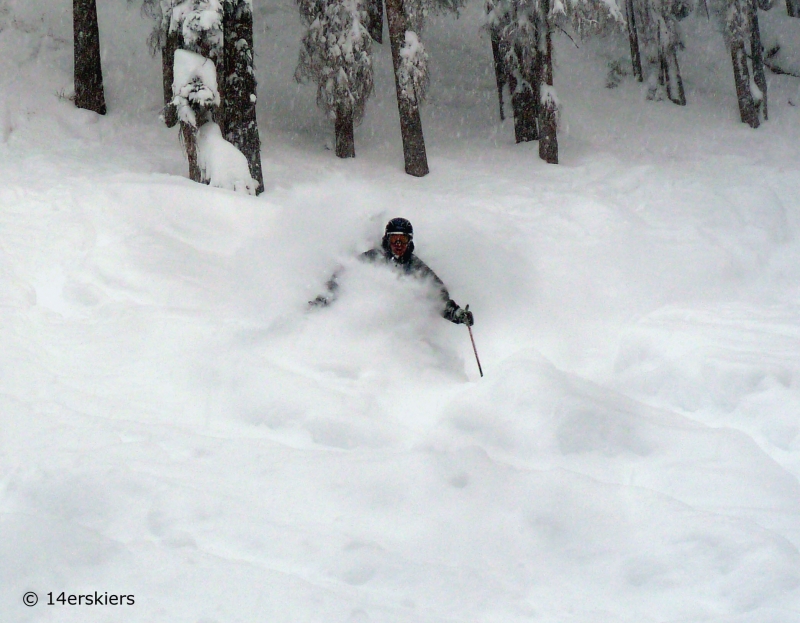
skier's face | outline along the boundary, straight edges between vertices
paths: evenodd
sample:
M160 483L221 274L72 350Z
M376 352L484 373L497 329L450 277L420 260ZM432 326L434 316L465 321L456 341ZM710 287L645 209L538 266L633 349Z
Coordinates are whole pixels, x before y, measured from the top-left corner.
M409 237L403 234L393 234L389 236L389 246L393 255L396 257L402 257L408 248L409 241Z

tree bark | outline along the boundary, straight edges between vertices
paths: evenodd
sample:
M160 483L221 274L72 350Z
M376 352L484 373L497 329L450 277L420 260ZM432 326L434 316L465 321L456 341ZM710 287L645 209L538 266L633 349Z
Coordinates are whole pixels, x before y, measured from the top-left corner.
M509 84L512 90L512 108L514 113L515 139L516 143L538 140L539 136L538 126L540 82L538 58L539 54L534 49L532 58L527 58L524 54L521 46L516 46L515 50L522 72L522 77L524 81L521 85L518 78L510 79Z
M75 103L77 107L93 111L103 115L107 112L104 95L100 50L99 30L95 0L73 0L74 69Z
M256 115L256 83L253 58L253 17L248 3L244 0L225 0L223 16L224 48L223 79L225 101L221 127L224 137L244 154L248 162L251 176L257 183L256 195L264 191L264 185L261 158L261 147Z
M634 0L626 0L626 5L629 39L631 51L631 56L633 75L639 82L643 82L643 74L641 60L641 54L639 44L638 31L636 26Z
M368 21L367 28L371 38L376 42L382 44L383 21L383 0L367 0L367 5Z
M344 107L337 107L335 125L335 152L337 157L342 158L355 158L354 133L354 121L353 112L345 110Z
M537 124L538 111L537 98L533 91L525 88L524 91L516 92L512 95L512 108L514 113L515 139L515 143L534 141L539 139Z
M500 36L496 28L490 26L490 36L493 56L495 75L498 94L500 119L502 122L505 118L503 95L503 89L506 82L506 73L500 41Z
M757 128L760 124L757 112L750 88L750 81L745 47L743 40L733 37L731 45L731 52L736 89L741 119L742 122L749 125L753 128Z
M750 26L751 30L751 54L753 74L753 78L756 85L761 92L762 99L759 106L763 112L764 120L768 120L767 86L764 67L763 56L763 47L761 41L757 9L756 0L750 0L748 5Z
M189 165L189 178L197 183L203 182L198 162L197 145L197 129L191 125L182 121L180 124L181 139L183 146Z
M176 31L171 33L167 33L164 47L162 49L162 67L164 98L164 120L167 127L170 128L174 127L178 121L177 110L175 106L172 102L174 96L172 88L174 77L174 61L175 51L180 47L180 34Z
M547 17L550 10L550 0L543 0L543 13L545 17L542 21L542 26L544 39L542 49L539 55L539 63L541 74L539 82L539 105L540 109L539 124L540 135L539 140L539 155L541 159L552 164L558 164L557 117L557 111L556 104L547 88L553 86L553 76L551 26ZM548 90L546 97L541 97L544 89Z
M401 61L400 52L405 39L406 23L402 0L386 0L385 5L394 69L404 155L406 173L413 176L421 177L429 173L422 126L417 101L412 101L405 96L402 90L399 75L399 70Z

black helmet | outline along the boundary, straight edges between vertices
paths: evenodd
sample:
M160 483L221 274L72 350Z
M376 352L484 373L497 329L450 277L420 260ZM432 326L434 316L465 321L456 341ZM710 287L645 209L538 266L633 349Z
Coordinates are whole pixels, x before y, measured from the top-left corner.
M388 221L385 230L385 236L387 237L393 234L405 234L409 239L413 239L413 228L411 222L404 218L398 217Z
M395 260L404 263L408 262L414 250L413 233L413 228L411 224L407 219L398 217L391 220L387 223L381 245L387 258L393 257L389 245L389 237L394 234L403 234L409 237L409 244L402 258L398 258Z

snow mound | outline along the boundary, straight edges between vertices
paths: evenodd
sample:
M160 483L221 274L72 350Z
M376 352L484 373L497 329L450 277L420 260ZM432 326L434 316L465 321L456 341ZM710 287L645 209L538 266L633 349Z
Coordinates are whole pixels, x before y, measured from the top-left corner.
M256 194L257 182L251 177L247 159L235 146L223 138L220 128L215 122L207 122L198 129L197 143L198 163L203 179L212 186L252 195Z

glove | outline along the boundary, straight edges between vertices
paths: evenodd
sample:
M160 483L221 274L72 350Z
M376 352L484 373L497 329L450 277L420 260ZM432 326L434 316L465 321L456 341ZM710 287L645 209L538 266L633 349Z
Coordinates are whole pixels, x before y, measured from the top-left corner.
M464 308L458 308L454 315L454 319L455 319L457 323L464 324L471 327L474 323L474 318L473 313L469 311L469 307L468 305Z
M319 294L315 299L308 302L309 307L324 307L328 305L330 301L325 297Z

